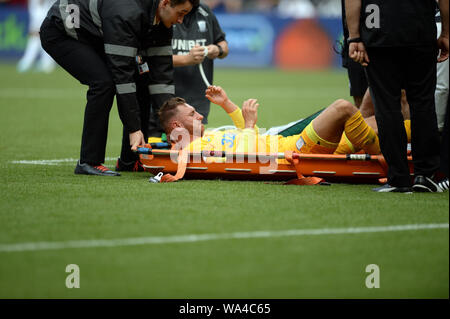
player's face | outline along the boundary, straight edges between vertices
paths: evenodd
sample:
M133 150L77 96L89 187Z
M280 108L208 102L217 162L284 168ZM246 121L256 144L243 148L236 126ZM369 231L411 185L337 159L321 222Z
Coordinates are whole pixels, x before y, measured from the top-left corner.
M204 130L204 125L202 124L203 116L197 112L196 112L195 108L187 104L182 104L178 106L178 110L177 119L187 131L188 131L190 135L195 136L203 136Z
M160 18L163 24L168 28L172 27L175 24L180 24L183 22L184 16L192 10L193 6L189 1L185 1L185 3L177 5L173 7L171 5L170 0L162 0L161 7L160 5L159 12Z

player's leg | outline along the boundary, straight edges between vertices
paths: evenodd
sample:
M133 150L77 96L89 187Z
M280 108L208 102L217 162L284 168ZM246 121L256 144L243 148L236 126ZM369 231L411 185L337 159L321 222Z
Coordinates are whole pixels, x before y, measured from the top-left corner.
M364 149L367 153L374 154L379 153L379 144L377 136L375 132L366 122L357 108L347 101L343 100L338 100L331 105L312 122L312 127L314 131L320 138L333 143L338 143L341 141L342 133L345 132L346 138L353 144L356 149Z
M352 143L348 138L344 132L339 143L339 145L334 153L339 155L346 154L352 154L357 153L362 149L356 147ZM377 133L378 135L378 130L376 121L375 116L371 116L367 118L364 118L364 120L369 127L372 128L376 135ZM373 152L370 154L377 154L381 153L381 149L373 147L369 150Z
M373 148L379 148L376 134L372 128L366 123L357 108L347 101L343 100L337 100L327 108L315 119L306 127L300 135L287 138L284 145L285 148L289 146L303 153L333 153L337 148L342 136L344 131L348 139L356 147L370 153L374 152ZM295 148L292 142L295 138Z
M378 134L378 128L375 116L374 115L366 118L364 118L364 120L367 124L369 126L373 129L376 134Z
M39 0L29 0L28 3L29 25L29 31L28 35L27 44L22 57L18 63L17 68L18 72L25 72L30 70L39 54L41 49L41 45L39 35L39 29L42 21L39 8L40 6Z
M358 112L358 109L349 102L341 99L334 102L321 113L317 118L312 121L312 127L315 132L320 138L332 143L337 143L340 141L342 133L343 133L346 121L350 119L354 114Z
M48 73L52 72L56 66L55 62L47 52L40 45L39 48L40 48L39 52L40 58L37 66L37 70L41 72ZM39 6L34 13L36 15L37 23L37 36L39 37L38 32L42 23L46 17L48 10L50 9L49 4L50 6L52 1L44 0L39 1ZM39 41L40 44L40 38Z
M352 116L352 114L359 110L349 102L344 100L337 100L323 111L303 130L301 134L283 139L282 149L291 149L302 153L323 154L332 154L337 148L347 120Z
M279 152L290 150L303 153L312 154L332 154L338 146L339 139L342 134L345 122L349 115L345 114L345 110L341 110L341 108L345 108L345 105L349 105L358 110L348 102L343 100L338 100L324 110L311 122L306 126L300 134L280 138L278 148Z
M19 61L17 67L17 71L21 73L30 70L36 58L39 54L41 47L39 36L37 32L32 32L34 33L30 33L27 40L27 44L22 57Z
M407 95L405 90L403 88L401 91L401 112L405 121L410 119L410 107L407 99Z
M375 116L374 115L374 108L369 88L367 91L364 97L361 105L359 109L365 121L374 131L378 136L378 128ZM405 128L409 142L411 141L411 137L409 105L407 100L405 90L402 90L402 96L401 101L402 109L402 113L405 120ZM360 149L355 147L350 141L344 133L343 134L338 147L335 152L335 154L350 154L355 153L360 151ZM370 149L371 154L380 154L381 150L375 147Z
M359 109L364 118L366 118L374 115L374 108L369 88L368 87L365 93L361 104Z

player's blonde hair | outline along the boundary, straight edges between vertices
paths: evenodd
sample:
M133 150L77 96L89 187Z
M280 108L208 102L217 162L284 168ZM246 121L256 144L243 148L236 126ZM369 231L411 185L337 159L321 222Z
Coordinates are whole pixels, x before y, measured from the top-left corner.
M175 97L168 100L163 104L158 113L161 126L165 130L166 134L170 134L170 122L173 118L178 112L177 108L179 105L186 104L186 100L180 97Z

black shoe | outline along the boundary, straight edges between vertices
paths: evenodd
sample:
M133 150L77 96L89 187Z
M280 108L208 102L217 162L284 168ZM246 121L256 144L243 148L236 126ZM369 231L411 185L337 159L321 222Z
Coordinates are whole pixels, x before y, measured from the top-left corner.
M411 187L398 187L392 186L388 184L384 184L383 186L379 187L373 189L373 191L378 192L396 192L410 194L412 193L412 191Z
M446 178L444 179L438 183L438 186L444 191L449 190L449 178Z
M138 160L128 163L123 162L120 158L117 159L115 170L117 171L121 171L138 172L142 172L144 171L144 167L143 167L141 162Z
M111 170L106 167L102 165L91 166L91 165L85 163L81 164L78 160L74 173L77 174L91 175L108 176L120 176L120 174Z
M417 175L419 176L416 176L414 181L413 190L416 192L442 192L442 190L439 186L439 185L435 183L432 179L421 175Z

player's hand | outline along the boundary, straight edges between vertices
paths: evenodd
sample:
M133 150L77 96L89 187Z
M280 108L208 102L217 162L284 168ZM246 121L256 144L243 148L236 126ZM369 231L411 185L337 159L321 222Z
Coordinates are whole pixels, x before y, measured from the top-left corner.
M256 99L251 99L247 100L243 103L242 112L243 117L245 121L245 128L252 128L256 125L257 119L257 110L259 106L259 105Z
M223 107L229 100L229 99L225 91L219 86L209 86L206 91L206 98L211 102L215 104Z
M191 49L188 56L190 60L190 63L194 65L197 64L199 64L203 62L205 58L205 47L204 47L197 45L195 47Z
M129 138L132 152L133 151L137 151L137 147L140 146L146 145L144 136L141 130L139 130L129 134Z
M363 43L364 42L353 42L349 44L349 57L356 62L361 64L362 66L366 67L370 61L367 52Z
M210 59L215 59L219 56L220 52L218 47L215 45L209 45L207 46L208 52L207 57Z
M437 60L438 63L443 62L449 58L449 40L448 36L445 36L441 35L438 39L437 41L438 47L440 50L440 54Z

